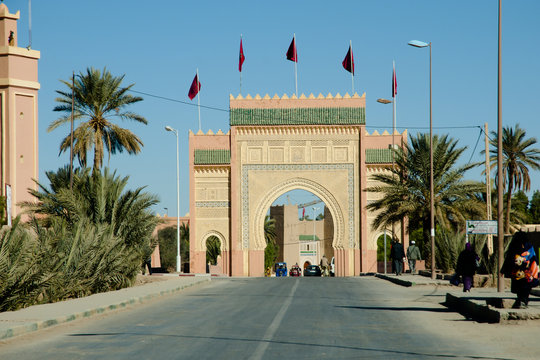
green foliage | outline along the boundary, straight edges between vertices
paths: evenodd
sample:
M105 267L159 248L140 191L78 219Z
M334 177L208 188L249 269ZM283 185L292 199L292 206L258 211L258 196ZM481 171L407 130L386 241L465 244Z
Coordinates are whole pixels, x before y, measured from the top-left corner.
M440 227L437 227L435 239L435 248L436 258L435 256L436 267L446 273L454 272L459 254L465 247L465 235L458 234L458 233L446 230ZM428 247L429 258L431 259L431 248Z
M265 249L264 256L265 270L269 267L272 269L279 255L279 247L276 243L277 234L275 228L275 219L272 219L268 214L265 218L264 229L264 234L267 245Z
M19 218L16 218L11 228L3 229L0 235L0 311L11 311L37 303L41 293L48 287L52 275L49 269L44 268L42 264L44 263L48 255L41 247L34 234L27 228L19 222Z
M176 272L177 240L177 235L176 226L170 226L158 231L158 238L160 255L161 267L170 272ZM180 252L182 264L189 263L189 225L181 224L180 227Z
M268 243L265 249L264 254L265 256L264 260L265 264L265 268L266 270L269 266L272 270L276 261L279 255L279 245L278 245L274 243Z
M219 239L215 236L211 236L207 239L206 244L207 248L206 255L206 261L211 265L216 265L218 256L221 254L221 243Z
M524 129L520 128L519 124L515 124L515 128L505 127L502 134L503 174L502 185L507 189L506 193L510 195L506 197L506 212L504 224L504 230L505 234L509 233L511 228L510 223L510 215L512 198L514 189L522 189L526 191L530 190L530 183L529 168L536 170L540 170L540 149L531 147L538 142L535 137L526 138L526 133ZM491 161L493 171L497 171L498 139L498 133L492 130L491 135L490 163ZM495 179L498 183L498 172Z
M124 191L128 178L119 178L114 173L95 171L91 174L88 168L75 171L73 190L69 190L69 171L64 167L57 172L46 172L51 184L49 188L38 183L38 191L30 191L37 201L22 204L31 218L29 228L22 226L17 220L11 228L0 233L0 309L14 309L40 302L52 302L74 297L85 296L93 293L119 289L131 285L140 269L142 263L152 251L155 245L151 235L158 220L149 210L158 201L155 197L142 192L142 188Z
M377 261L384 261L384 234L377 239ZM387 261L390 261L390 252L392 239L391 234L387 233L386 238L386 253Z
M368 204L366 209L378 212L372 224L376 228L388 227L404 218L409 218L409 232L416 227L423 229L424 246L430 243L430 140L427 134L419 134L415 137L411 137L404 151L395 150L395 167L390 169L391 173L378 173L373 175L373 179L383 184L370 187L365 191L379 193L381 198ZM464 180L464 174L476 164L456 166L459 159L467 147L457 148L457 141L450 138L446 135L442 136L435 135L433 139L434 177L434 199L436 224L448 230L458 230L463 228L466 219L476 219L485 214L485 205L476 195L484 191L484 184L477 182Z
M531 223L536 224L540 224L540 190L539 192L538 190L534 192L530 202L529 210L531 219Z
M139 153L143 144L140 138L128 130L120 127L112 122L112 118L124 120L132 120L140 123L147 124L147 120L143 117L130 111L124 111L130 105L143 100L141 97L133 96L127 93L134 84L122 88L123 75L115 78L105 67L102 71L92 68L87 68L85 73L81 72L75 79L73 87L72 81L60 80L64 85L68 87L67 91L56 90L60 96L55 100L59 103L53 110L65 113L62 117L52 122L48 128L49 132L64 124L70 124L72 108L72 97L74 101L74 121L80 123L73 131L74 141L73 146L74 154L78 159L81 166L86 167L87 163L87 153L94 148L94 170L101 169L105 150L111 155L126 150L130 155ZM60 145L60 153L67 151L71 146L70 132L62 141Z
M268 215L265 216L264 229L264 234L267 245L269 242L275 243L276 238L277 236L275 226L275 219L273 219Z
M527 196L523 191L519 190L513 195L512 200L512 208L517 211L525 215L525 216L528 221L528 217L526 216L528 209L529 200Z
M7 223L7 222L6 215L7 217L6 210L7 205L6 202L6 197L4 196L0 196L0 226L2 225L6 225Z

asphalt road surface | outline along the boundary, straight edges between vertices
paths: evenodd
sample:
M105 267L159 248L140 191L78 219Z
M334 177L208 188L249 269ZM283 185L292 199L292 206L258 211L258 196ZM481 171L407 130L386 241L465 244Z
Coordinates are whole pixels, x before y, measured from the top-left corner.
M354 278L231 278L214 280L210 283L143 305L111 314L74 322L0 343L0 359L196 359L540 359L540 326L535 323L512 325L481 324L464 319L461 315L449 311L438 303L444 301L445 289L431 286L402 287L373 277Z

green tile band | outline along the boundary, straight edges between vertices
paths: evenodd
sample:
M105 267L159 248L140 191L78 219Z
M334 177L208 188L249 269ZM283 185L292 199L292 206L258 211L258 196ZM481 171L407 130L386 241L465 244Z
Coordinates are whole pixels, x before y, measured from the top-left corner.
M365 107L344 107L330 108L324 107L322 108L266 108L262 109L256 108L236 108L230 109L230 126L236 126L271 125L365 125Z
M226 164L230 164L230 150L220 149L202 149L194 151L194 165L209 165Z

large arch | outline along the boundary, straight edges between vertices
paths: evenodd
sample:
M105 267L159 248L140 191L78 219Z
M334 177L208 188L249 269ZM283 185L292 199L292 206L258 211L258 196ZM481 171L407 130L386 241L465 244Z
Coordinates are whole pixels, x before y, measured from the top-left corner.
M200 248L206 249L206 243L208 239L212 236L214 236L218 238L220 242L221 258L222 262L221 263L221 273L225 274L229 274L230 259L229 254L229 249L228 242L226 238L221 232L214 230L210 230L205 233L200 239L198 246Z
M252 226L253 226L254 239L250 243L250 248L257 250L264 250L266 243L264 236L264 220L268 209L279 196L291 190L299 189L309 191L321 199L325 204L333 217L334 227L332 246L335 249L342 249L345 240L344 235L344 217L340 205L330 191L320 184L312 180L300 177L296 177L280 183L271 188L266 192L254 213Z

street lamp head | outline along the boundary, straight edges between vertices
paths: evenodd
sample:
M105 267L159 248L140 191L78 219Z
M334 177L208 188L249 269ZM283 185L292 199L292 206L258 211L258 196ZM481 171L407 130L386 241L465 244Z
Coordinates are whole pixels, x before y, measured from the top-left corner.
M408 44L408 45L416 47L421 48L425 47L430 46L431 43L426 43L421 41L415 40L411 40Z
M165 125L165 130L168 131L175 132L176 130L171 127L167 125L166 127Z
M391 100L380 98L376 100L378 101L377 102L384 104L388 104L394 102Z

